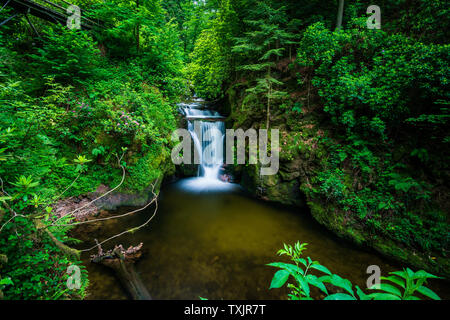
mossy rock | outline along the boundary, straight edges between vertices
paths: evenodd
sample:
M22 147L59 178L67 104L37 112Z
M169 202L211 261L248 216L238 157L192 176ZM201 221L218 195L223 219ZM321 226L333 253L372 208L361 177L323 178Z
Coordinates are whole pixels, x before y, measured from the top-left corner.
M281 203L287 205L293 205L302 206L304 205L304 201L299 189L300 184L297 179L285 180L280 173L274 175L264 176L260 176L260 165L254 165L250 166L246 166L242 168L242 177L241 184L250 193L264 200Z
M423 269L431 273L445 277L450 279L450 262L448 258L442 257L436 257L433 259L426 254L421 252L415 252L410 248L406 248L395 242L390 239L379 237L374 238L369 232L361 228L354 228L343 223L344 213L337 209L331 204L324 204L316 200L306 202L307 203L315 220L340 237L349 240L358 245L371 247L382 255L405 264L409 265L418 270Z

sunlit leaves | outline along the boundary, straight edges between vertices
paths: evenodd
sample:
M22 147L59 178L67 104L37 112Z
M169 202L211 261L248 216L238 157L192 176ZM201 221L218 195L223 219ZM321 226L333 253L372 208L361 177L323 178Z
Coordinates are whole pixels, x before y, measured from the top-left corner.
M319 264L312 264L310 267L310 268L318 270L329 275L333 274L324 266Z
M270 285L269 289L275 288L279 288L285 284L288 279L290 272L286 270L280 270L275 273L275 274Z
M331 294L324 298L324 300L357 300L356 298L348 294L342 293L338 293L334 294Z
M415 290L425 296L430 298L434 300L441 300L440 298L435 292L428 288L423 286L421 286Z
M408 268L402 271L391 272L389 277L381 277L381 279L390 283L383 282L372 286L369 290L376 291L366 294L359 286L355 286L355 291L354 291L352 282L332 273L324 266L308 257L304 258L300 258L303 252L306 248L306 244L298 242L293 246L284 244L284 248L278 251L278 255L287 255L295 264L280 262L274 262L267 265L270 266L280 268L274 275L270 288L281 288L288 280L291 275L295 283L288 283L287 286L291 291L288 296L290 300L308 300L313 299L311 296L311 286L317 288L327 296L323 300L418 300L421 298L413 294L418 293L428 298L438 300L440 299L438 295L430 289L423 285L427 279L437 277L423 270L415 272ZM325 285L328 284L344 292L330 292L330 288ZM319 277L311 272L313 270L319 271L323 274ZM300 267L299 263L304 266Z
M374 300L401 300L401 298L399 296L387 293L372 293L368 295L368 296Z
M304 271L300 268L297 266L293 264L284 263L280 262L273 262L275 263L270 263L266 265L271 266L284 269L287 270L293 274L298 273L303 275L304 273Z
M380 283L368 288L373 290L373 289L385 291L386 292L397 296L401 298L402 294L399 289L389 284L384 283Z

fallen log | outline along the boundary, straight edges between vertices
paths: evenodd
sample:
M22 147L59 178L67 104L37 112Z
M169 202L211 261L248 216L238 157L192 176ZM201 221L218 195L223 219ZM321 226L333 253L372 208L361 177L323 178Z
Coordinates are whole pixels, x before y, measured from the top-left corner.
M114 270L122 284L134 300L150 300L152 299L141 279L135 269L134 264L142 255L141 249L144 243L141 243L136 247L130 246L126 251L122 245L115 246L115 248L104 253L97 241L99 254L91 256L91 262L98 263L104 265Z

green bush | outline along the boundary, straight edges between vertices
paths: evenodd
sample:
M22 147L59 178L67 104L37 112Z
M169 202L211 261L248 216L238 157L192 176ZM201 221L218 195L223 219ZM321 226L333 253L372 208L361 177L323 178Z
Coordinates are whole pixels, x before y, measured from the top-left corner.
M71 30L65 27L48 28L43 37L43 44L42 48L37 47L37 53L29 55L32 59L31 64L35 71L34 76L38 79L42 79L46 77L53 77L57 82L68 83L78 83L96 74L101 60L100 52L92 38L86 31L81 31Z

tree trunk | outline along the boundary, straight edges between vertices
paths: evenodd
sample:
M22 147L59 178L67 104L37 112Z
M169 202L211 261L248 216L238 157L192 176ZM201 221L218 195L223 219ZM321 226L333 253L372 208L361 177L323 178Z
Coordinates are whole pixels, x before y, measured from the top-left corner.
M136 29L136 40L137 52L139 55L140 45L140 25L138 22ZM138 12L139 14L139 4L140 6L139 0L136 0L136 3Z
M114 249L104 253L100 245L99 246L99 254L91 256L91 261L95 263L99 263L113 269L122 284L134 300L150 300L152 299L147 289L135 269L134 264L140 257L142 255L141 250L143 245L142 243L135 247L129 247L126 251L122 245L116 246Z
M271 83L269 83L269 91L267 103L267 107L266 114L267 112L266 125L266 129L269 130L270 118L270 103L271 87Z
M336 29L340 29L342 26L343 17L344 5L344 0L339 0L338 12L337 16L337 20Z
M266 119L266 129L269 130L270 116L270 104L271 88L271 84L270 77L271 73L271 69L269 66L268 71L268 84L269 88L268 89L267 102Z

